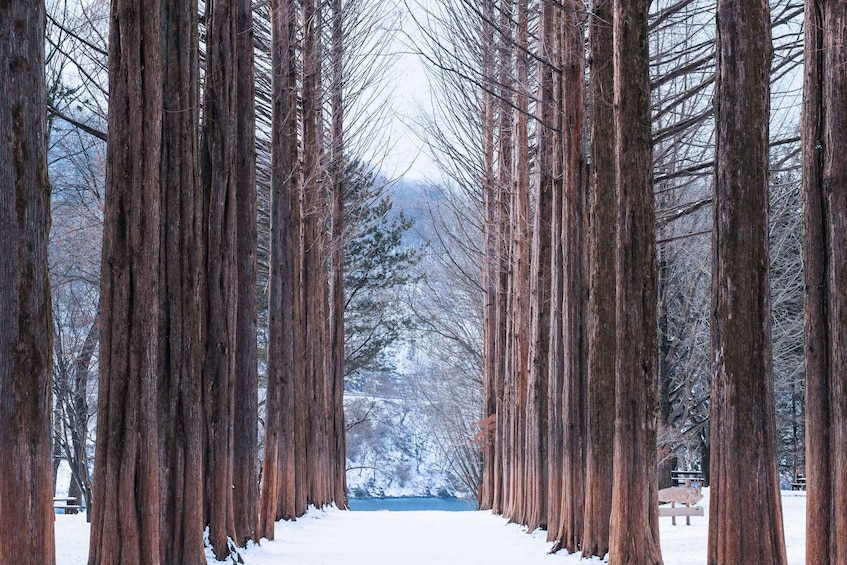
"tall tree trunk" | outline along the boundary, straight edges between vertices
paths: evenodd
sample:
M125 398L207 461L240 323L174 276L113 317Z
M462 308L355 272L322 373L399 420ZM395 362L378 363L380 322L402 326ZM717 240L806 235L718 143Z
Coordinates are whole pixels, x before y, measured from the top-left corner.
M667 253L666 248L659 248L658 253L658 323L659 357L658 373L659 377L659 406L658 410L659 426L673 427L671 393L673 386L673 366L671 359L675 337L671 335L669 307L673 298L670 294L675 291L669 283L669 265L666 257ZM673 448L667 445L659 445L657 453L660 459L657 465L657 485L659 489L669 488L673 486L672 473L676 465L676 456L665 451Z
M341 0L331 0L332 18L331 47L332 74L331 105L332 110L330 166L331 198L331 249L332 253L331 316L331 417L332 424L331 435L332 488L331 495L339 508L347 508L345 423L344 416L345 339L344 330L344 310L345 302L344 279L344 180L345 161L343 83L344 73L343 14Z
M513 390L513 414L511 422L511 432L514 456L511 480L512 508L510 518L519 523L526 523L527 485L526 469L527 449L526 445L527 375L529 364L530 324L529 293L530 289L531 245L532 240L529 183L529 148L527 114L529 109L528 10L527 0L516 0L515 71L515 107L513 111L514 153L511 216L512 255L511 284L512 309L511 314L512 328L510 361Z
M584 224L584 187L582 176L581 132L583 125L584 87L584 34L581 26L583 10L582 0L570 0L565 3L563 14L562 75L563 126L562 137L563 160L562 225L561 239L563 255L563 304L562 308L564 368L563 379L563 395L557 401L562 402L563 432L563 478L559 529L557 537L560 546L572 553L578 551L583 535L585 478L586 398L585 370L583 362L584 274L583 256Z
M161 554L164 564L205 564L203 533L203 449L202 373L205 341L204 217L204 196L200 185L199 142L199 94L198 13L196 1L166 2L162 5L163 45L163 78L162 139L160 172L161 186L161 209L159 270L161 279L159 333L159 409L161 475Z
M303 272L304 250L303 242L304 232L304 208L302 194L302 177L297 149L297 95L296 82L298 61L294 55L297 38L296 19L291 21L290 32L290 43L292 51L291 83L294 87L293 94L294 121L291 141L293 145L291 151L295 159L295 179L291 186L290 201L293 245L292 254L292 265L295 270L291 276L293 299L293 331L294 357L291 387L292 392L286 402L291 405L289 419L293 432L294 446L289 456L294 458L294 516L300 516L306 512L310 501L310 491L311 477L314 472L310 458L311 447L309 443L311 404L311 388L306 376L307 364L306 331L305 333L306 301ZM293 2L291 14L295 13Z
M563 403L565 359L564 352L563 316L564 294L564 250L561 244L563 229L563 199L564 195L562 174L564 165L563 152L564 141L561 133L557 137L557 144L551 149L555 156L553 174L550 236L552 245L550 284L550 331L548 375L548 415L547 419L548 433L548 450L547 541L557 542L562 521L561 513L564 470L563 440L564 436ZM557 108L554 125L560 132L564 131L562 90L563 80L553 80L553 103ZM552 29L555 37L564 38L562 11L558 8L553 11ZM556 62L561 66L561 47L558 45Z
M159 308L160 156L162 125L162 79L160 2L156 0L143 3L114 0L110 20L109 59L109 140L106 163L106 193L101 284L101 331L97 446L89 564L94 565L117 563L155 565L160 563L160 463L158 455L157 405Z
M806 433L807 521L806 564L835 564L847 561L847 490L843 487L847 479L847 305L843 299L847 290L847 167L843 155L847 140L847 5L844 1L807 0L805 14L805 73L802 133L803 153L803 180L805 311Z
M236 214L237 308L235 354L235 386L233 434L236 439L233 446L233 495L236 541L239 546L244 546L248 540L256 540L258 489L258 434L256 418L258 411L257 322L256 294L257 290L257 215L255 125L255 91L252 1L248 0L237 0L236 5L236 142L235 174L236 184Z
M218 560L230 555L228 538L236 539L233 499L235 365L237 306L237 280L236 238L237 216L236 189L237 102L236 93L237 59L236 2L232 0L210 0L206 5L206 58L202 150L203 182L205 194L207 247L205 264L207 285L205 357L203 371L203 398L206 428L206 522L209 527L209 541Z
M709 519L708 563L784 564L786 560L776 460L773 384L771 369L768 234L768 135L771 46L769 7L767 1L718 0L717 67L714 99L716 132L714 213L713 217L712 308L711 334L712 352L711 413L711 499ZM756 500L756 505L739 504L738 500Z
M479 425L483 462L483 473L480 491L480 509L489 509L493 508L496 470L495 450L496 436L497 400L495 380L496 366L496 355L495 346L497 330L495 325L497 318L497 274L496 239L497 235L496 220L496 193L494 177L494 103L493 91L494 85L494 33L492 24L494 16L494 0L484 0L480 44L482 52L482 146L483 156L481 185L483 212L483 246L482 269L484 295L483 314L483 368L484 396L483 417Z
M662 562L658 536L658 516L656 474L657 376L657 275L652 167L648 36L647 17L649 0L614 0L614 91L616 144L615 159L617 218L616 260L616 396L612 504L610 523L610 565L655 565Z
M73 404L70 410L73 415L71 421L71 444L73 455L73 460L70 464L73 478L72 485L76 485L85 505L87 521L91 519L91 477L88 462L89 407L88 398L89 392L88 388L92 361L99 345L100 323L100 310L99 303L96 312L79 354L74 361L74 377L73 396L67 401Z
M63 449L71 471L71 482L68 492L68 496L83 500L86 510L86 518L91 522L91 472L88 466L88 426L89 422L88 385L91 369L91 362L97 350L100 339L100 307L98 303L96 312L77 356L73 361L73 386L66 391L57 391L54 384L54 396L56 404L56 412L65 414L65 423L61 423L55 415L54 420L59 427L65 427L70 434L70 441L57 442L54 438L54 445L61 457ZM55 471L54 467L53 489L55 492Z
M550 331L550 303L552 244L551 234L553 190L559 190L559 134L552 126L561 114L555 94L555 70L560 64L558 54L558 37L554 34L555 8L551 1L544 1L541 6L540 60L537 66L539 78L539 109L540 123L536 124L537 154L533 187L535 210L532 238L530 292L530 342L527 411L527 454L529 507L527 513L527 526L530 531L547 524L548 508L547 494L548 488L548 387Z
M274 522L280 518L293 519L298 515L296 483L302 479L295 466L296 421L301 429L305 422L295 418L303 412L295 412L296 381L300 380L295 365L296 337L300 330L296 308L296 299L299 292L299 265L296 259L296 250L300 244L299 224L296 215L299 199L297 163L297 115L296 64L294 56L296 14L293 0L273 0L270 5L272 28L272 86L273 94L271 148L272 159L271 182L271 212L269 303L268 307L269 327L264 461L258 536L274 539Z
M495 385L498 400L496 425L497 443L495 454L495 495L493 509L495 513L510 513L510 477L513 454L509 431L513 408L509 382L508 343L509 308L508 283L510 267L510 246L511 236L509 227L513 157L512 107L513 93L512 77L513 63L511 23L512 15L512 0L499 0L499 29L497 51L498 104L497 113L497 178L496 199L497 203L495 224L497 228L496 243L497 269L497 318L495 325L497 332L495 344L496 374Z
M4 74L0 88L0 118L4 131L0 144L0 257L0 309L3 313L4 327L0 334L0 496L0 555L7 559L51 565L55 562L54 530L52 520L51 418L52 402L52 337L51 304L48 274L48 243L50 220L50 189L47 171L44 59L45 6L43 1L27 2L13 0L0 4L0 65Z
M294 371L291 384L291 393L286 401L291 405L289 421L293 430L294 448L287 457L294 457L294 516L300 516L306 512L311 496L310 486L314 469L311 463L312 447L310 443L311 391L311 383L307 373L309 360L306 339L307 299L303 266L305 251L304 237L305 233L304 174L308 175L298 164L306 158L306 147L302 151L302 156L298 152L298 75L300 64L297 55L297 47L299 39L297 0L291 0L288 6L288 46L290 53L286 60L290 66L288 84L291 90L292 118L288 140L291 145L292 173L294 179L290 185L291 235L293 243L292 260L291 290L294 296L293 310Z
M325 256L326 246L326 197L323 178L325 172L321 76L321 3L317 0L304 0L302 6L303 15L302 64L303 81L302 90L303 202L303 244L302 248L304 313L303 324L305 339L305 380L308 392L309 427L308 434L308 458L310 470L308 491L309 501L319 507L330 502L329 487L327 416L328 329L327 302L328 293Z
M581 548L584 556L604 556L609 550L609 521L611 516L614 439L616 322L615 311L615 250L608 242L615 240L616 224L615 189L615 168L611 165L615 160L614 85L612 12L613 0L594 0L591 6L589 45L590 50L591 146L590 197L588 244L589 250L589 304L586 323L588 335L587 398L588 422L588 438L586 444L586 477L584 534Z
M255 84L253 58L253 9L251 0L238 0L236 4L236 63L237 67L236 90L236 150L235 163L237 222L236 244L238 308L235 330L235 418L232 431L236 439L233 448L233 511L235 515L236 544L243 546L250 540L258 540L256 533L258 510L256 502L259 496L258 473L259 440L256 418L259 408L259 379L256 355L256 243L258 235L256 221L256 147Z

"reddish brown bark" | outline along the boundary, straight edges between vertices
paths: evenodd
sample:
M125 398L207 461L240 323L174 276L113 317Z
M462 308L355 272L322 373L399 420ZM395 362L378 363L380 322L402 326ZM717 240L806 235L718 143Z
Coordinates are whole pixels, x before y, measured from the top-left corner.
M271 225L270 248L268 382L265 428L265 446L258 535L272 540L274 536L274 522L280 518L291 519L297 516L295 481L301 479L295 468L295 387L296 371L295 360L296 334L300 331L295 299L299 291L299 266L294 252L300 245L299 227L296 213L299 197L297 177L297 160L296 63L294 58L296 17L293 2L289 0L274 0L271 4L273 74L272 79L273 98L272 118Z
M581 132L583 125L584 87L584 42L582 25L583 9L581 1L567 1L563 10L562 78L563 128L562 134L563 170L562 214L563 288L562 325L564 363L563 372L563 394L558 401L562 401L563 435L563 470L559 528L556 536L558 547L577 552L583 535L585 472L586 406L585 373L583 361L583 321L584 267L583 262L584 200L582 174Z
M562 494L564 471L563 467L564 459L563 445L564 433L563 409L564 373L565 368L563 323L564 287L564 250L561 244L563 229L563 181L557 180L552 186L551 221L550 235L552 248L551 267L549 363L548 368L548 415L547 419L548 433L548 472L547 519L548 541L557 541L561 523ZM560 10L555 10L552 25L554 35L560 38L564 37ZM553 102L563 110L561 94L563 84L561 80L553 80ZM559 110L554 124L563 132L563 112ZM554 148L555 154L562 155L563 140L560 134ZM564 158L556 160L562 165L553 169L555 180L562 176L557 173L563 170Z
M511 22L513 8L511 0L501 0L499 4L499 19L496 49L497 59L496 71L498 83L497 94L497 168L495 225L497 230L495 248L497 281L496 298L497 309L495 325L497 334L495 338L495 388L498 401L496 424L497 442L495 448L495 475L493 509L495 513L508 513L510 509L510 484L513 456L510 431L513 408L509 372L509 359L508 332L510 303L508 289L508 275L510 268L510 212L513 157L512 105L513 97L512 82L513 62Z
M255 128L254 102L255 98L253 50L253 23L252 4L251 0L237 0L236 5L236 154L235 169L237 210L236 214L237 230L236 238L237 272L237 308L235 353L234 444L233 463L234 467L233 492L236 543L241 547L250 539L257 540L256 533L258 513L258 435L256 419L258 412L257 323L257 307L256 300L257 278L256 250L257 246L257 216Z
M0 309L3 313L4 327L0 334L0 506L0 559L49 565L55 563L52 499L51 437L52 324L47 252L50 221L50 188L47 174L44 66L44 39L45 11L44 2L22 2L14 0L0 4L0 68L4 69L0 93L0 118L4 131L0 141L0 253Z
M294 448L287 457L294 457L294 510L296 517L305 514L310 500L310 489L312 470L310 459L309 433L310 425L309 419L311 412L310 388L305 376L307 363L304 324L306 302L303 273L303 222L304 212L301 181L296 180L290 197L291 201L292 235L296 243L292 250L293 269L292 283L294 315L293 314L294 371L292 378L292 392L287 401L292 406L287 417L291 423L289 427L293 429ZM296 26L292 21L291 28L291 46L296 45ZM296 59L292 56L291 80L296 78ZM297 132L295 128L291 142L297 144ZM297 179L303 179L295 161ZM294 107L296 113L297 94L294 90ZM292 154L297 156L297 147L292 147ZM292 127L296 128L296 119Z
M302 252L303 317L301 322L304 339L305 382L307 391L308 423L307 457L309 469L307 495L309 502L319 507L331 503L330 486L328 416L329 333L328 286L326 257L327 245L326 231L327 217L327 200L323 180L325 166L322 100L322 46L321 41L322 3L316 0L305 0L302 5L303 36L302 45L302 95L301 99L303 160L302 211L303 235Z
M234 390L237 305L237 280L236 235L237 217L235 163L237 138L236 121L237 104L236 93L237 62L236 5L234 0L210 0L206 6L206 67L203 111L202 170L205 195L207 244L205 270L207 285L205 360L203 370L203 395L207 443L205 465L206 476L205 519L209 528L209 542L219 560L231 554L228 539L236 539L233 497Z
M517 0L515 4L516 12L515 57L515 85L513 119L514 164L510 216L511 249L510 290L510 351L508 360L512 390L510 429L513 457L510 478L510 509L506 516L515 522L526 523L527 491L527 453L526 436L527 392L531 319L530 312L531 221L529 183L529 149L527 116L529 107L528 78L529 64L527 52L528 44L528 8L526 0Z
M344 180L345 161L343 83L344 74L343 13L341 0L331 0L332 18L331 48L332 74L331 101L331 152L330 156L331 208L331 263L332 267L330 335L331 361L330 383L331 449L330 458L332 479L331 496L339 508L347 508L345 423L344 414L344 385L345 367L344 312L345 302L344 279Z
M294 157L295 181L291 186L290 199L293 244L292 253L293 272L291 278L293 297L293 321L294 371L291 378L291 393L286 401L292 407L287 410L289 426L293 431L294 448L286 457L293 458L294 472L292 486L294 490L294 515L299 516L305 513L309 504L311 476L309 437L310 423L308 419L311 412L310 388L305 376L307 363L304 324L306 302L303 273L303 220L302 179L297 157L297 91L295 86L293 92L294 121L292 125L291 152ZM290 22L290 43L292 51L290 75L292 84L296 86L297 62L294 53L297 40L296 18ZM290 14L295 14L296 10L292 2Z
M614 241L616 228L615 185L614 167L607 165L615 160L613 91L614 85L612 22L612 0L593 1L590 11L590 35L591 161L588 247L589 251L589 304L586 323L588 334L587 399L588 421L588 437L586 445L586 476L584 532L581 549L584 556L603 556L609 551L609 524L612 501L612 474L614 443L616 318L615 313L615 251L609 242Z
M167 30L164 35L162 140L160 173L161 185L161 250L159 261L161 281L160 304L159 412L161 472L161 555L163 563L200 565L206 561L203 543L203 424L201 379L204 350L204 311L205 281L203 275L204 244L203 237L203 199L199 175L199 68L196 3L185 1L168 3L162 6L162 21Z
M768 2L718 1L717 68L715 91L716 153L713 229L712 296L711 471L708 564L747 562L774 565L786 562L776 460L773 384L771 371L768 233L768 138L770 62L772 53ZM738 504L738 500L757 500L753 505ZM750 480L751 469L756 480Z
M540 48L541 62L537 63L540 78L539 107L540 123L536 125L537 155L533 187L535 210L532 238L530 292L531 326L527 406L527 487L528 505L526 522L529 530L547 525L548 507L547 495L548 485L548 385L550 333L550 306L552 246L552 210L553 192L560 189L559 133L552 128L561 114L556 97L554 69L559 67L558 38L554 33L555 16L553 2L543 2L541 8L541 41Z
M847 564L847 491L842 486L847 478L847 335L847 307L843 298L847 289L847 167L842 156L847 143L847 76L844 71L847 66L847 6L844 2L808 0L805 13L805 73L802 133L803 153L803 182L805 310L804 336L806 381L806 470L808 497L807 512L806 564Z
M162 125L162 72L160 46L160 3L156 0L142 4L117 0L112 4L109 47L109 142L107 150L103 258L101 269L101 328L98 422L89 563L93 565L117 563L127 565L160 563L160 505L157 412L159 301L160 153Z
M616 392L612 510L610 520L610 565L655 565L662 562L658 536L658 518L656 472L657 378L657 273L652 173L649 62L647 16L649 0L614 0L614 91L616 144L615 155L617 219L616 256Z
M286 411L291 416L285 416L293 433L294 448L286 457L293 457L294 472L292 486L294 490L294 515L299 516L306 512L311 497L310 488L312 473L310 435L311 395L310 382L306 375L308 360L307 356L305 322L307 301L303 275L304 253L304 223L305 211L303 199L304 169L298 165L305 156L305 146L301 157L298 153L298 80L300 63L297 56L297 49L299 38L297 1L292 0L288 5L288 24L290 57L286 58L289 65L289 84L291 89L292 119L288 142L292 144L290 150L293 160L294 184L290 185L292 260L291 290L293 294L293 314L294 370L291 381L291 394L286 398L291 408Z

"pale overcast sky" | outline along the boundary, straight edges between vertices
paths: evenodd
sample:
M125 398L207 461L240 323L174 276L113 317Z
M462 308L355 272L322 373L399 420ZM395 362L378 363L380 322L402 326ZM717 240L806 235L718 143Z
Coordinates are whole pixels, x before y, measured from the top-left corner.
M431 99L430 85L422 62L408 45L408 40L401 32L395 40L397 59L393 67L391 104L394 111L392 122L391 140L394 146L384 164L384 168L389 176L402 176L408 179L421 180L434 180L438 175L437 167L430 158L424 143L420 138L421 127L417 126L423 112L430 107ZM407 15L403 22L403 32L415 36L415 24Z

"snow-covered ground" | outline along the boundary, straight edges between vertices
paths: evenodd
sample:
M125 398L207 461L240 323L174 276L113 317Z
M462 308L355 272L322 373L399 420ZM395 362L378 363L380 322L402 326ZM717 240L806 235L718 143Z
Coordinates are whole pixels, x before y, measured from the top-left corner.
M320 565L334 563L349 565L494 565L567 565L581 562L578 555L547 555L550 545L545 540L545 532L527 533L521 528L487 512L346 512L330 509L325 511L313 510L296 522L279 522L276 527L276 541L249 547L243 555L246 565ZM707 517L693 517L691 526L684 525L684 518L676 520L680 525L672 526L668 517L660 520L661 543L665 565L702 565L706 563ZM88 528L84 516L59 516L56 522L58 565L85 565L87 558ZM789 565L802 565L805 561L805 493L783 492L783 507ZM708 511L708 495L701 504ZM752 505L757 501L741 501Z

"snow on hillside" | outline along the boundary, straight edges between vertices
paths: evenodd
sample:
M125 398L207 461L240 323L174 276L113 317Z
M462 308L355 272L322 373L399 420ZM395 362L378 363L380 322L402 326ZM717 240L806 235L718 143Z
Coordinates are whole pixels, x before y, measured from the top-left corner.
M387 497L465 497L471 495L453 474L445 453L438 444L425 417L407 397L388 398L365 395L347 394L344 400L347 424L347 478L349 495L356 498Z
M245 565L276 565L280 564L309 565L340 563L347 565L395 565L402 562L407 565L568 565L583 563L578 555L548 554L550 546L543 531L527 534L524 529L488 512L344 512L333 509L322 511L313 509L304 517L294 522L279 522L276 527L276 541L252 545L243 553ZM678 519L678 526L672 526L669 518L660 518L660 536L665 565L705 565L708 527L708 492L705 497L701 504L706 510L706 517L694 517L690 526L684 525L684 519ZM87 559L88 528L84 515L59 516L56 522L58 556L57 565L83 565ZM805 493L783 491L783 506L789 565L802 565L805 561ZM756 501L740 501L745 504L756 504Z

